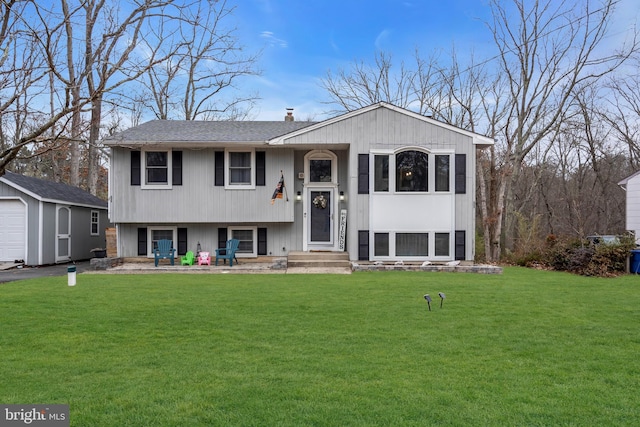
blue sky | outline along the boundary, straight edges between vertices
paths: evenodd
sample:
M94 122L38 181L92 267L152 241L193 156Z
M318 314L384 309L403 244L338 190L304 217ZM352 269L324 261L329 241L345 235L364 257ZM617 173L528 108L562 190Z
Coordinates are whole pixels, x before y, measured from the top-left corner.
M410 62L413 53L417 47L425 59L434 51L442 51L445 58L454 46L459 53L474 51L475 58L485 58L493 55L493 42L485 24L490 18L490 11L485 0L453 0L443 1L421 0L239 0L234 14L241 43L251 50L264 49L259 65L263 72L263 76L247 79L242 90L259 92L261 98L253 113L256 120L283 120L286 107L293 107L298 121L310 118L317 120L326 118L325 112L330 108L321 102L327 98L318 81L330 70L335 73L339 68L347 68L356 61L373 62L375 52L381 50L391 54L395 64L403 60ZM616 28L628 28L637 20L640 9L636 0L621 0L618 9Z

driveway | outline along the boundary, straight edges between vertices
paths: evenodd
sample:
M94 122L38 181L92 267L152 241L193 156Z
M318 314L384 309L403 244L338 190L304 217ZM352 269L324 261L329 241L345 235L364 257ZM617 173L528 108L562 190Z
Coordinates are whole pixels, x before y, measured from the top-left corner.
M0 270L0 283L43 277L58 276L62 276L67 274L67 267L75 265L77 273L81 273L90 268L90 262L88 261L80 261L75 263L59 264L47 266L31 267L25 266L21 268L14 267L6 270Z

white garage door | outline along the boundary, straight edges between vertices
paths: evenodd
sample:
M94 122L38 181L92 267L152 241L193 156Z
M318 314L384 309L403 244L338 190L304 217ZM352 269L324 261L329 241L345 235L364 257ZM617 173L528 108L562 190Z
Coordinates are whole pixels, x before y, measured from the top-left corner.
M25 257L26 223L26 207L20 200L0 200L0 261L6 261L23 260Z

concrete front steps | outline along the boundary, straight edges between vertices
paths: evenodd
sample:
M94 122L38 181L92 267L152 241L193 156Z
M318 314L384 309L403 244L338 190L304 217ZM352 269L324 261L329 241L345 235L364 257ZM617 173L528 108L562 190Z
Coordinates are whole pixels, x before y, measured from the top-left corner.
M349 256L347 252L314 252L290 252L287 259L287 273L326 273L347 274L351 274L351 264L349 260Z

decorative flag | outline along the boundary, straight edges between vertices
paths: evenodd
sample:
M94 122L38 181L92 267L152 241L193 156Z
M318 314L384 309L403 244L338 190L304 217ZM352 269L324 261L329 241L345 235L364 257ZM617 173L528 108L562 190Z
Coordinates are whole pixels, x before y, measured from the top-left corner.
M281 170L281 177L272 196L271 203L272 204L274 204L276 199L282 199L283 197L283 191L286 191L283 174ZM288 202L288 198L287 196L287 200Z

